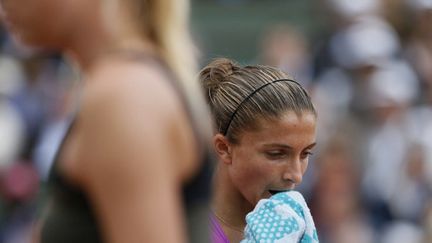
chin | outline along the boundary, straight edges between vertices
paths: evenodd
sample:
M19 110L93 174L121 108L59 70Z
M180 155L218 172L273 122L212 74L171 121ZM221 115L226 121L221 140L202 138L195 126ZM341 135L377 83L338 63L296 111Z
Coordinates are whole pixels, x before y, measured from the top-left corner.
M250 203L255 207L259 201L263 199L267 199L271 197L272 195L268 192L264 192L263 194L259 196L252 202Z
M55 43L56 43L55 39L52 35L46 34L42 32L30 31L18 31L16 32L12 31L13 35L12 35L14 40L18 45L19 46L23 46L23 49L38 50L36 49L51 50L57 50L59 49Z
M27 36L29 37L24 37L20 38L20 42L24 44L26 46L32 49L40 49L53 50L54 48L52 45L51 46L47 40L35 37Z
M53 45L49 45L44 42L27 42L26 46L28 47L32 54L39 55L44 55L42 56L56 54L62 51L62 49Z
M245 198L245 202L249 204L250 208L252 209L256 206L258 202L261 198L257 197L252 197L254 198L250 197L252 198Z

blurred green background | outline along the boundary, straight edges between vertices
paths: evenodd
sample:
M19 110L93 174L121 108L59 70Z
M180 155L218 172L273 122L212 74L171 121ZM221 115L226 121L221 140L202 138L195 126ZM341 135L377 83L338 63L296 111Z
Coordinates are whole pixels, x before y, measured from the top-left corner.
M275 0L235 1L224 1L194 0L192 3L192 24L195 37L202 52L203 61L206 62L210 59L221 56L232 58L242 63L253 61L256 57L262 35L265 31L267 27L283 23L287 23L304 32L310 40L315 40L320 33L324 26L325 21L322 21L323 16L320 12L316 11L318 7L315 0Z

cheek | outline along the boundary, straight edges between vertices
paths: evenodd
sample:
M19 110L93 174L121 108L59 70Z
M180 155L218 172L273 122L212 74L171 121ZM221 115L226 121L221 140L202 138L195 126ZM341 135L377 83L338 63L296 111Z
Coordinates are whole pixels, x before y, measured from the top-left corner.
M257 155L252 153L243 153L233 158L233 163L230 169L233 177L238 180L243 180L248 183L252 183L254 184L259 181L263 180L266 176L271 171L271 167L261 158Z
M268 162L263 159L252 158L250 157L245 161L234 161L234 162L230 169L230 175L233 182L236 187L251 204L255 205L259 199L261 199L268 188L269 184L270 185L276 180L277 176L277 167Z
M269 174L268 169L264 168L264 166L257 166L251 163L251 164L247 166L237 165L232 166L232 176L238 180L244 181L247 183L251 184L255 184L260 181L262 181L267 174Z

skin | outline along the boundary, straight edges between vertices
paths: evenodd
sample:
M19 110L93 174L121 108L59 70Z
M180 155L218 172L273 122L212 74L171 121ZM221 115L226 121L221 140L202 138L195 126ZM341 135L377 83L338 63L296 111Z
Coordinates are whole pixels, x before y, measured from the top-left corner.
M77 32L84 23L89 23L89 21L95 21L95 18L98 14L92 16L88 13L98 7L98 1L82 1L64 0L60 1L48 0L42 0L38 1L32 0L3 0L0 2L3 10L2 16L5 21L7 27L14 35L17 39L29 45L51 49L61 49L71 44L72 40L72 35ZM82 33L85 29L89 30L88 26L87 28L81 28ZM76 16L80 16L78 19Z
M116 20L117 27L112 29L104 25L104 16L100 10L104 1L72 0L2 0L1 4L8 27L20 40L28 44L48 49L59 50L66 54L84 74L82 99L74 128L64 145L59 157L59 168L69 182L78 186L86 192L95 208L97 220L101 223L103 236L107 242L188 242L185 233L181 200L181 184L195 173L199 165L194 137L188 119L177 94L160 68L150 62L133 62L123 57L101 54L116 50L132 50L154 55L155 49L152 43L139 35L127 18L123 8L112 14L111 18Z
M242 231L246 225L245 218L246 214L252 210L260 199L271 197L269 190L282 191L292 189L301 182L308 165L308 158L315 144L316 132L316 115L305 111L300 117L291 111L287 111L279 120L271 121L260 121L260 128L255 131L246 131L240 136L238 144L231 144L222 134L215 134L214 143L219 158L219 162L215 178L215 194L213 200L213 209L215 214L224 221L221 225L231 242L239 242L242 238Z

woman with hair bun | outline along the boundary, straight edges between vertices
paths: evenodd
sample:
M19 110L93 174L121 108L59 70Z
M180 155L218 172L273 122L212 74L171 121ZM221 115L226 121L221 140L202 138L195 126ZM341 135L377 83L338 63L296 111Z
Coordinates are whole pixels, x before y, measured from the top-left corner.
M308 158L315 145L317 116L314 107L308 94L300 85L286 74L275 68L264 66L247 66L243 67L228 59L216 59L205 67L200 73L200 77L213 118L214 126L213 144L218 158L218 162L214 177L211 221L213 242L239 242L246 237L245 242L258 242L258 238L254 236L255 241L249 237L254 235L254 230L262 230L257 228L250 228L245 236L246 215L252 211L260 200L273 200L272 194L286 199L293 198L300 201L295 205L303 205L306 213L308 212L307 206L297 194L285 197L280 193L286 193L294 189L296 185L300 184L308 165ZM279 238L274 234L275 239L283 239L289 234L282 232ZM258 221L247 222L252 224ZM257 209L258 214L262 213Z

